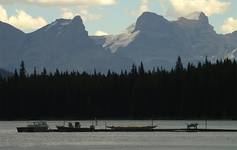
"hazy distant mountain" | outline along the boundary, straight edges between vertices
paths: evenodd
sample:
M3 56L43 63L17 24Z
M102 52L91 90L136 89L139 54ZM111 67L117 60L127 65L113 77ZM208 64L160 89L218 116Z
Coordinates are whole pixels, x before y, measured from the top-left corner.
M0 21L0 67L6 68L10 68L13 67L16 62L17 58L21 55L22 51L23 50L18 48L23 46L22 45L24 42L26 36L23 32L8 24L4 23Z
M184 62L196 62L204 60L206 56L211 60L215 60L218 58L223 58L227 56L233 49L237 48L237 44L231 44L233 43L237 43L237 34L233 37L226 38L224 35L220 35L215 32L213 28L209 23L207 16L201 12L196 12L184 17L182 17L175 21L169 21L162 16L149 12L145 12L138 18L135 24L131 26L123 33L118 35L93 38L98 43L102 43L103 47L109 50L113 53L119 55L129 57L137 63L143 61L147 67L162 66L168 67L173 66L178 56L181 56Z
M146 66L153 67L161 65L167 67L165 66L173 65L177 58L177 56L183 54L184 49L188 49L188 46L184 40L183 35L181 32L180 28L178 28L171 22L170 22L163 17L156 14L146 12L148 13L144 13L138 18L133 31L131 32L133 40L125 47L118 47L117 53L123 56L127 56L133 60L138 63L142 61L144 62Z
M98 36L89 37L81 18L78 16L71 20L65 19L58 19L52 23L34 32L27 34L5 23L0 22L0 68L5 68L11 71L19 66L20 61L24 60L26 65L27 69L32 71L35 66L39 71L44 67L53 72L57 67L60 70L70 70L91 71L95 70L104 72L110 69L117 71L130 68L131 64L134 62L138 64L142 61L146 67L150 68L159 66L170 67L174 65L178 56L181 56L184 63L203 61L207 56L210 60L214 60L229 57L227 58L235 59L237 55L237 32L225 35L217 34L209 23L208 18L204 13L198 12L182 17L175 21L170 21L159 15L149 12L145 12L138 18L136 22L127 28L125 32L118 35Z
M71 70L92 71L95 69L103 72L109 69L117 71L124 68L128 68L133 62L128 59L124 58L113 55L109 52L105 51L102 47L94 43L94 41L89 37L81 18L78 16L71 20L59 19L52 23L30 34L26 34L22 43L14 50L17 51L21 50L22 53L15 59L19 62L24 59L27 68L31 70L35 67L39 69L45 67L51 71L53 71L57 68L61 70ZM1 54L3 49L0 49ZM4 61L4 57L3 59L0 61ZM16 60L10 60L14 62ZM17 63L14 64L17 66Z

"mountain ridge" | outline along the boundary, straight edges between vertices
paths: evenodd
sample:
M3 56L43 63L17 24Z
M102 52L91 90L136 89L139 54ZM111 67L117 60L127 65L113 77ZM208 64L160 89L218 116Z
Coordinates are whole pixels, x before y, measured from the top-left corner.
M64 70L78 70L91 72L95 70L105 72L109 69L116 71L127 69L134 63L138 65L142 61L147 68L162 66L166 68L171 68L175 63L178 56L181 56L184 64L191 62L196 63L200 61L204 61L207 56L212 62L218 59L229 58L234 59L237 46L237 31L229 34L217 34L212 25L209 24L208 16L201 12L196 12L184 17L181 17L174 21L170 21L160 15L150 12L145 12L139 17L136 22L127 28L125 32L117 35L99 36L89 36L81 17L77 16L72 19L58 19L51 23L31 33L25 33L14 27L5 23L0 22L0 40L0 67L12 70L19 66L20 61L24 60L29 70L32 71L35 67L40 70L47 67L51 72L57 69Z
M80 16L77 16L71 20L58 19L52 23L41 28L34 32L25 35L24 39L21 44L22 45L15 49L20 50L22 50L22 54L18 55L17 59L11 60L14 67L9 66L9 64L4 63L4 57L1 61L2 68L9 68L12 70L19 66L19 62L24 59L27 69L32 72L34 68L41 70L45 67L50 71L55 71L56 69L72 71L73 70L92 72L95 70L102 72L106 72L109 68L114 71L118 71L124 68L129 68L127 67L133 63L129 59L120 57L113 56L110 52L104 50L102 46L95 44L93 40L89 37L84 25ZM0 55L2 51L0 48Z
M196 12L184 17L181 17L174 21L170 21L161 16L151 12L145 12L138 18L133 31L125 31L128 33L124 34L114 35L114 37L109 36L103 37L105 42L101 44L107 49L114 53L132 58L137 64L141 61L145 62L146 67L151 68L155 66L164 66L169 68L173 66L178 56L182 57L185 64L192 62L196 63L200 61L204 61L206 57L212 61L225 58L229 53L230 55L237 46L235 43L237 35L230 34L224 35L216 33L213 26L209 24L208 17L202 12ZM131 42L125 44L122 39L126 39L123 35L129 34L133 34L134 31L139 32L137 35L132 37L132 39L128 39L126 40ZM229 41L233 39L233 42Z

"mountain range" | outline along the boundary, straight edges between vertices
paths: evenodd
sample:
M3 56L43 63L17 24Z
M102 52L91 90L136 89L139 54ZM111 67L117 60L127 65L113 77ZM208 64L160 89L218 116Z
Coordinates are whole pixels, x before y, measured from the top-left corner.
M132 63L131 59L123 57L116 56L105 50L102 46L98 45L89 37L81 18L82 17L77 16L71 20L63 19L59 19L48 25L34 32L26 34L15 28L5 23L0 22L0 46L0 67L5 69L12 70L18 67L21 61L24 61L28 70L28 71L32 72L34 68L41 71L44 67L50 71L54 71L57 69L62 70L66 70L70 71L75 70L91 72L95 70L102 72L104 72L110 69L114 71L118 71L122 69L128 69Z
M155 66L162 66L167 68L173 67L178 56L181 56L183 63L186 64L190 62L196 63L200 61L204 61L206 57L211 61L215 61L218 59L228 58L233 59L237 56L237 32L225 35L216 33L213 27L209 23L208 17L203 12L195 12L185 17L181 17L177 20L173 21L169 21L162 16L149 12L144 12L137 20L135 24L130 26L124 33L117 35L112 35L101 37L92 37L97 43L102 45L106 49L117 55L125 56L130 58L137 63L143 61L147 68L151 68Z
M91 72L95 70L105 72L109 69L114 71L118 71L130 68L133 63L138 64L142 61L146 68L151 68L161 66L168 68L173 66L178 56L181 56L183 63L192 62L194 63L205 60L206 57L212 61L225 58L235 59L237 56L237 32L226 34L217 34L214 29L209 23L208 17L203 12L196 12L173 21L168 20L162 16L151 12L145 12L139 17L136 22L127 28L125 32L117 35L99 36L89 36L87 31L80 16L70 19L59 19L31 33L25 33L14 27L6 23L0 22L0 67L11 71L18 67L21 61L24 60L27 68L30 72L35 68L40 71L44 67L51 71L58 70L75 70Z

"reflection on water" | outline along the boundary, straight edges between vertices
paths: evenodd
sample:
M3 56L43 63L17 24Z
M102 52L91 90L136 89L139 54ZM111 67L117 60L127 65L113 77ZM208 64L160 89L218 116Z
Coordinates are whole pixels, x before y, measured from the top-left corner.
M16 133L16 126L24 126L28 123L23 121L24 122L0 122L0 150L57 150L66 150L64 149L73 150L110 150L108 149L119 150L164 150L227 150L237 150L237 133L163 133L159 132L149 133ZM145 125L151 125L152 121L98 121L98 125L97 128L103 128L107 125L122 125L120 126L134 125L138 126ZM186 126L186 123L193 122L193 121L154 121L154 125L158 125L159 128L182 128ZM208 121L208 128L216 128L237 129L237 121ZM56 125L62 125L63 122L53 121L49 121L50 128L55 128ZM82 126L88 126L93 122L89 121L81 121ZM205 128L205 121L195 121L199 123L201 128Z

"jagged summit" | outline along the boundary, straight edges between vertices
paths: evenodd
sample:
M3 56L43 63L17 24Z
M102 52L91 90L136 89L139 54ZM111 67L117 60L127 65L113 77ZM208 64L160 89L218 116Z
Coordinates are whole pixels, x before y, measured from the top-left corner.
M156 14L156 13L149 12L145 12L137 19L135 27L135 30L137 30L152 29L160 27L165 26L170 23L168 20L167 20L162 16Z
M73 32L77 32L81 34L82 34L82 32L86 34L88 34L88 33L84 31L86 31L85 26L81 17L79 16L75 16L71 21L71 23L69 25L70 30L74 29L75 31Z
M205 24L209 24L209 21L207 15L203 12L194 12L192 13L187 15L183 17L179 18L179 20L185 19L198 21Z
M68 27L69 25L70 27L68 28L76 28L80 30L85 30L85 27L82 20L80 16L77 16L72 19L56 19L55 21L48 25L44 27L43 27L46 31L51 30L61 30Z
M82 37L88 36L88 32L85 29L85 27L82 20L80 16L77 16L72 19L57 19L53 22L29 34L32 35L35 37L40 37L43 33L43 35L45 34L49 35L47 36L53 38L53 37L58 38L62 36L68 36L70 35L75 37L76 36L84 36Z
M156 18L157 16L164 17L162 16L161 16L153 12L144 12L139 16L138 21L140 17L140 19L143 18Z
M51 30L56 27L57 28L61 28L71 23L71 20L69 19L56 19L55 21L48 25L42 28L45 28L45 31Z
M78 24L83 23L83 21L81 17L82 16L77 15L79 16L75 16L72 20L72 22L76 23L80 23Z

